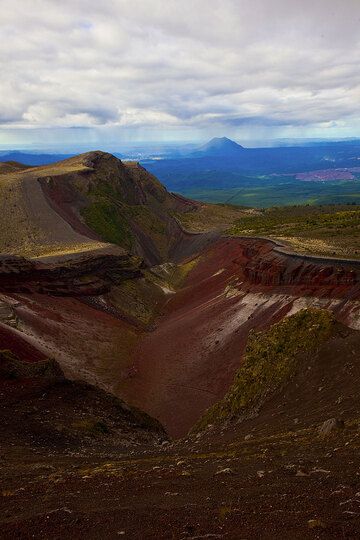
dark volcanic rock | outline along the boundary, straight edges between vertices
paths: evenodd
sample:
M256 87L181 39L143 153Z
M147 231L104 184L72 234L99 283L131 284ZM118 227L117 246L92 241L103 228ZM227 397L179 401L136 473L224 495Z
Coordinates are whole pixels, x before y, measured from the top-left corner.
M10 256L1 256L0 261L0 292L35 292L65 296L81 296L102 294L109 291L112 285L127 279L141 276L141 269L142 261L138 257L130 256L125 251L117 254L105 253L99 254L95 253L78 256L74 255L67 259L63 257L57 258L50 262L38 261L30 261L22 257Z
M336 431L343 429L344 429L344 422L343 420L339 420L335 418L331 418L323 423L319 428L319 433L320 437L325 437Z
M23 445L35 448L50 448L54 451L61 451L72 447L79 452L105 445L117 452L122 451L128 452L129 447L155 445L168 439L167 435L159 422L138 409L128 406L124 401L93 386L79 381L70 381L65 378L59 364L54 360L35 362L22 361L10 351L0 351L0 408L1 442L3 446Z

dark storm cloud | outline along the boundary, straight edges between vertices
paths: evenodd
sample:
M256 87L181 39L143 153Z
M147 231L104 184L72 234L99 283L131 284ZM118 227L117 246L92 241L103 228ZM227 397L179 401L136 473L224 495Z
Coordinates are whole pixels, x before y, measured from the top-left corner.
M51 0L15 0L2 9L0 20L1 42L0 123L1 127L64 127L119 126L126 130L135 127L148 127L197 130L215 124L224 128L228 126L303 126L310 128L333 126L359 128L360 68L360 2L356 0L187 0L180 2L173 0L105 0L101 2L78 0L55 2Z

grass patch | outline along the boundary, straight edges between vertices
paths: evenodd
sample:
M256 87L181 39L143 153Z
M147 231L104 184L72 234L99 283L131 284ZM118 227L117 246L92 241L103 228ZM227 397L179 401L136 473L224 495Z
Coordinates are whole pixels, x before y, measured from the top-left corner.
M211 230L224 230L228 228L237 220L250 214L260 213L260 211L243 207L221 204L207 204L190 211L183 213L175 213L176 218L180 221L184 228L192 232L205 232Z
M104 181L97 186L91 188L88 195L92 202L87 207L82 210L82 215L87 225L101 236L102 239L108 242L116 244L128 250L133 249L135 242L135 236L132 230L132 225L136 224L141 231L152 240L161 255L166 255L168 241L167 236L166 224L148 207L141 205L134 205L125 203L123 194Z
M52 359L34 362L26 362L19 359L19 357L10 350L4 349L6 350L0 350L0 377L7 379L31 379L36 378L45 380L49 382L59 380L63 380L64 376L60 367L56 361Z
M296 206L266 209L256 214L250 214L243 216L235 222L234 226L230 229L230 233L235 234L265 234L269 233L273 234L282 233L286 230L290 234L317 230L329 232L333 230L334 234L339 234L341 229L359 229L360 225L360 208L345 205L331 205L329 206Z
M100 235L102 239L110 243L116 244L128 249L132 247L134 239L127 221L126 218L121 215L121 212L118 206L105 199L101 200L92 203L87 207L82 210L82 214L88 226Z

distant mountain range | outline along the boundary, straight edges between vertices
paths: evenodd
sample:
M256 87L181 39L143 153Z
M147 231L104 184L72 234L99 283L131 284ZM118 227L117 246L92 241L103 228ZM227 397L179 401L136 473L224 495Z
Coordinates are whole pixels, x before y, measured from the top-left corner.
M0 162L15 162L31 166L38 166L53 163L67 159L73 156L75 154L56 154L34 153L17 151L1 152L0 155Z
M358 165L359 157L360 139L337 141L321 141L304 139L302 143L294 140L279 141L279 145L249 146L245 147L224 136L214 138L205 143L199 144L163 144L149 145L145 143L134 146L123 144L119 145L119 151L113 149L112 154L125 161L138 161L144 163L156 161L207 159L218 161L218 158L225 157L234 162L243 169L260 171L273 172L287 172L290 166L292 172L297 172L319 168L325 168L321 162L325 161L332 167L349 167ZM75 148L72 152L41 151L10 149L8 150L0 150L0 162L14 161L32 166L44 165L67 159L78 153ZM85 151L96 149L86 148Z

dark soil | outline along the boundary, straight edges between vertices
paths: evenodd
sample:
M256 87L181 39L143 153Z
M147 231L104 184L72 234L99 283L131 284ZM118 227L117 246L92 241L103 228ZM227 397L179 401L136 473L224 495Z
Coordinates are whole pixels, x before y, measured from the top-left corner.
M256 417L239 424L230 423L173 443L133 444L127 449L105 433L90 434L62 444L44 438L42 429L48 429L55 419L54 410L64 424L73 422L74 411L94 414L94 400L82 392L77 395L58 386L43 396L33 396L20 403L13 399L14 429L6 428L7 437L2 437L0 503L1 539L119 538L146 539L170 538L271 539L360 538L360 396L358 391L360 380L359 333L338 325L332 338L315 353L303 357L297 372L288 385L267 402ZM319 425L331 418L337 418L344 427L336 428L323 438L319 434ZM111 414L101 401L103 420ZM24 435L31 426L33 442ZM34 432L33 418L37 419L38 433ZM24 436L19 436L22 422Z

